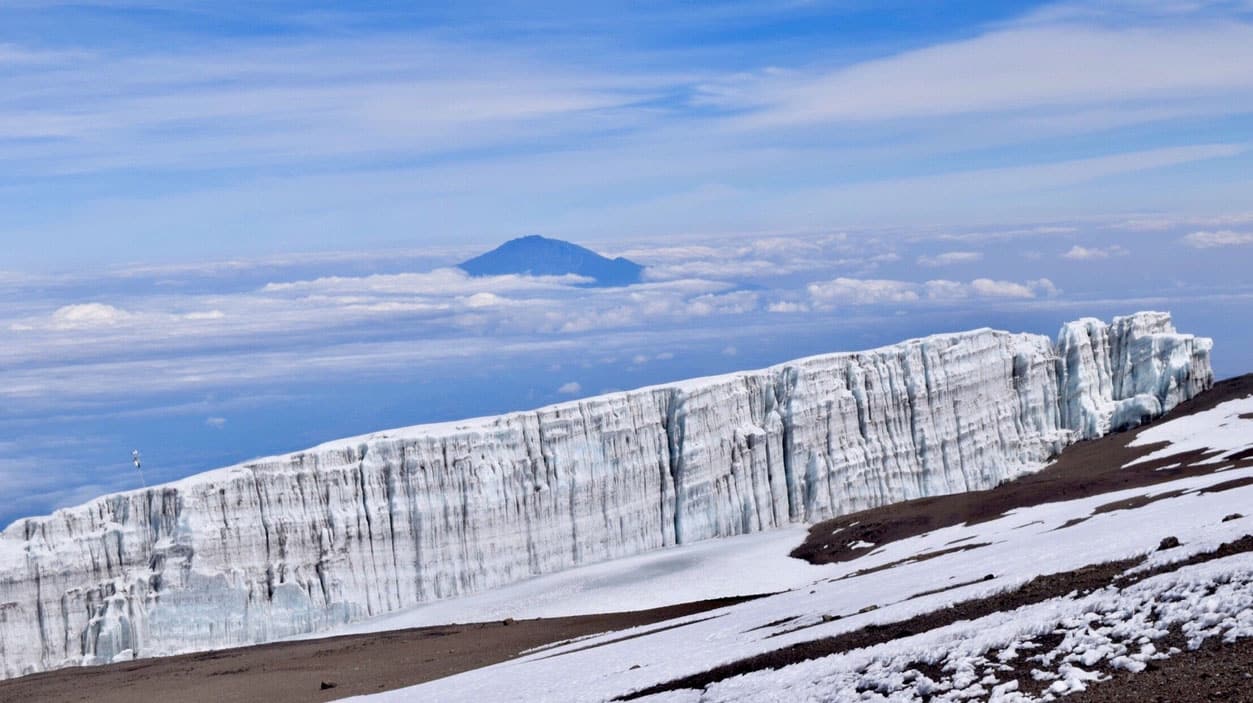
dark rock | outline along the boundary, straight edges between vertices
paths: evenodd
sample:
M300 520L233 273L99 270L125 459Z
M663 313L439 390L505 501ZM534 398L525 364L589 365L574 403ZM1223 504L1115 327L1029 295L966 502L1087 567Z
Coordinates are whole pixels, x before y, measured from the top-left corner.
M1243 518L1244 516L1239 513L1233 513L1228 515L1223 518L1222 522L1227 522Z
M332 689L337 687L337 683L333 682L329 682L323 681L320 685L320 690L327 690Z
M1168 536L1161 541L1158 548L1158 551L1163 551L1179 547L1181 543L1175 536Z

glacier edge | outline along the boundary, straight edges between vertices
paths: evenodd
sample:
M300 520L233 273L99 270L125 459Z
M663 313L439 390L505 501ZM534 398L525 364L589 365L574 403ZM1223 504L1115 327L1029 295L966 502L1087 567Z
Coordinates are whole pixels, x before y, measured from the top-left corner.
M1139 313L1105 323L1090 317L1064 325L1055 342L1046 337L984 329L917 339L869 351L813 356L764 369L627 391L504 415L381 432L216 470L145 490L110 495L42 517L19 520L0 533L0 672L9 677L62 666L265 642L574 566L680 543L768 529L918 497L985 488L1039 468L1069 443L1133 426L1166 411L1212 385L1209 339L1177 333L1167 313Z

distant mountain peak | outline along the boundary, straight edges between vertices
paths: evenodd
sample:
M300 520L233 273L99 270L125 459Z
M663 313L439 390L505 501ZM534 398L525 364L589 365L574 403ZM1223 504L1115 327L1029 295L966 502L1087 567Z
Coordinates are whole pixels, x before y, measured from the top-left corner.
M641 281L644 267L623 257L607 258L592 250L566 241L535 235L528 235L510 240L488 252L460 263L458 267L473 276L520 274L540 276L559 276L572 274L592 279L594 287L613 287L630 285Z

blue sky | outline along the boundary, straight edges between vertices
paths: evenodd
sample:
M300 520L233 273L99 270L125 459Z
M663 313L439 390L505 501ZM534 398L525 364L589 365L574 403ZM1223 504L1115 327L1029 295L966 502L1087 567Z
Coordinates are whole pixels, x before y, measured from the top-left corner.
M1252 370L1248 271L1253 255L1253 8L1249 2L907 3L903 2L489 3L415 9L408 3L185 2L13 0L0 6L0 164L0 488L10 499L0 521L135 485L129 450L141 447L157 480L371 429L526 407L605 390L772 363L805 353L865 347L923 333L987 325L1053 333L1062 320L1151 308L1172 309L1183 328L1217 337L1220 374ZM467 279L446 267L511 237L532 233L565 238L650 266L646 285L590 294L561 279Z

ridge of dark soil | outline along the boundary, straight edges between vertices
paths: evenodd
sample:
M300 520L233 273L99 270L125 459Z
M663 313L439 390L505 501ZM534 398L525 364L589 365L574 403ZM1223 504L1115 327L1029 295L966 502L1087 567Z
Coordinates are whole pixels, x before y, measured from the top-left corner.
M918 553L906 558L886 563L873 567L852 572L839 578L838 580L845 580L859 577L909 564L926 561L951 554L983 548L991 545L991 542L980 542L950 547L933 551Z

